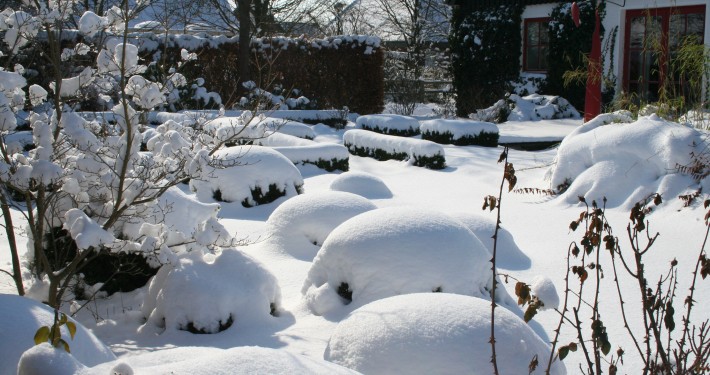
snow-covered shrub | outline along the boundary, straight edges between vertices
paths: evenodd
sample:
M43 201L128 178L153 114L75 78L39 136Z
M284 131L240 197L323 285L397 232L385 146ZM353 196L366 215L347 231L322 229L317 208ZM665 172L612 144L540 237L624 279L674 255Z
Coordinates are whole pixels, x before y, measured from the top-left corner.
M388 198L392 198L392 193L383 180L376 176L363 172L358 172L352 171L350 172L342 173L333 180L330 185L330 189L336 191L340 191L352 193L362 196L369 199Z
M310 140L314 139L316 135L311 127L301 122L270 117L268 117L263 120L264 125L266 128L267 132L275 132L294 136Z
M664 120L655 115L640 118L633 122L628 113L603 114L577 128L563 140L558 149L555 166L549 171L553 188L571 183L560 198L571 204L578 202L578 196L585 197L590 203L593 199L600 203L603 197L607 197L606 207L624 206L630 208L637 202L656 192L666 197L678 196L694 184L692 176L682 173L693 165L693 158L691 154L700 155L706 147L706 142L702 133L692 128Z
M184 257L174 264L165 264L150 282L141 310L147 321L141 328L142 331L184 330L194 333L216 333L228 329L234 324L238 327L248 327L252 324L258 324L279 314L281 300L280 289L274 276L259 263L236 249L226 248L212 260L204 258L199 253Z
M150 134L144 134L146 111L170 103L174 90L185 81L175 72L166 82L157 82L142 76L147 70L139 52L145 46L123 35L133 11L111 6L103 16L86 11L78 22L80 31L66 31L56 27L78 19L68 2L26 2L31 11L18 13L8 9L0 14L0 27L9 43L21 13L23 21L40 27L55 38L40 37L32 42L45 53L49 74L41 74L48 82L44 89L28 83L22 72L31 77L39 72L16 63L22 53L3 42L0 47L6 66L14 66L14 71L0 70L0 206L5 207L2 215L13 260L13 276L19 294L24 294L23 275L37 278L34 283L45 295L37 297L58 309L64 300L72 298L69 289L85 270L98 268L89 262L99 253L117 257L129 254L153 265L167 263L185 247L168 240L176 235L174 230L155 218L156 210L168 213L171 209L156 202L173 187L188 179L198 177L208 165L209 155L232 139L229 131L210 133L202 125L193 127L171 120L159 126ZM182 235L190 243L199 244L201 250L215 251L232 243L232 239L213 214L201 216L206 220L197 223L188 219ZM10 187L23 202L33 202L25 219L31 269L27 272L21 268L16 238L18 225L10 221ZM75 112L78 96L92 86L110 109L107 121L83 118ZM27 126L32 129L34 149L26 152L16 144L8 145L6 137L17 129L17 115L24 112ZM84 39L73 49L62 49L65 35L69 42ZM80 56L84 63L74 66L71 56ZM92 38L98 31L107 31L105 38ZM31 37L33 33L25 29L22 37ZM115 271L115 263L108 266Z
M365 157L372 157L378 160L407 160L415 166L420 166L432 169L441 169L445 168L445 161L444 150L442 146L430 141L387 135L360 129L347 130L343 137L344 144L352 154Z
M197 347L179 347L124 357L119 360L92 367L81 374L92 375L118 374L123 375L148 373L161 374L193 374L232 375L236 373L253 374L285 375L300 374L327 375L356 375L356 372L327 361L313 358L283 350L251 346L242 346L226 349L195 346Z
M204 132L212 138L206 141L218 144L223 144L229 146L233 146L237 144L247 144L266 136L266 127L261 116L258 116L249 111L243 111L240 116L232 117L218 117L213 119L205 118L205 122L202 126Z
M393 114L375 114L371 115L365 115L357 118L356 123L360 128L373 131L381 134L394 135L408 137L418 135L420 126L419 121L412 117Z
M32 338L41 326L51 326L54 322L54 311L46 305L33 300L29 298L12 295L0 294L0 314L8 323L3 325L0 333L0 375L16 375L18 363L23 352L35 346ZM62 335L70 345L71 355L83 364L90 366L113 360L116 358L109 348L107 347L88 330L84 326L70 318L76 326L77 330L73 339L69 340L70 334L66 327L62 327ZM50 346L51 349L64 354L64 349L57 350Z
M533 121L551 119L574 118L581 118L579 112L564 98L557 96L551 96L534 94L523 97L511 93L506 99L502 99L496 102L493 106L483 109L479 109L474 113L469 115L470 118L479 121L485 121L497 123L501 123L507 121Z
M280 85L275 85L270 91L257 87L257 84L252 81L242 83L248 93L240 99L236 106L237 109L260 110L287 110L291 109L298 110L314 109L313 105L309 99L303 96L299 96L300 91L294 89L289 93Z
M513 94L511 94L508 99L512 104L511 114L507 117L509 121L521 121L550 119L573 118L581 118L579 112L564 98L557 96L550 96L534 94L523 97Z
M496 254L497 254L496 266L502 268L512 270L517 270L528 269L531 264L530 258L521 250L510 232L501 226L498 233ZM492 237L495 233L496 221L495 217L468 212L461 212L459 213L451 213L452 217L460 221L479 238L492 255L494 242Z
M314 261L302 288L302 292L309 307L315 314L323 314L352 301L358 305L394 295L421 292L438 292L455 293L489 298L488 288L492 285L490 269L490 254L480 240L460 222L446 215L435 211L403 207L391 207L366 212L346 221L332 231L323 244Z
M710 129L710 110L691 110L684 115L679 118L679 123L694 127L698 129L709 131Z
M199 177L190 180L190 189L195 192L199 200L203 202L219 201L224 202L240 202L245 208L272 202L282 196L290 197L300 194L303 184L303 179L300 173L293 163L280 153L267 147L259 146L236 146L222 149L213 154Z
M287 158L295 165L303 165L310 164L330 172L337 170L346 171L349 169L349 152L343 145L331 143L318 143L286 134L274 133L266 137L255 141L255 144L270 147L282 154Z
M327 191L316 193L299 195L288 200L280 205L269 217L266 223L269 241L272 242L281 243L284 250L300 259L311 261L328 236L338 225L359 214L375 209L375 205L368 200L360 196L344 192Z
M366 374L483 374L492 373L490 338L490 302L480 298L446 293L418 293L391 297L373 302L359 308L339 323L330 338L323 357L327 360ZM529 363L536 357L540 363L545 363L550 354L550 348L524 321L506 309L498 309L495 316L495 334L498 369L501 374L529 374ZM564 366L559 360L552 365L551 374L567 374ZM540 366L531 374L541 374L545 372L545 366Z
M493 105L487 108L481 109L477 109L475 113L470 114L468 117L476 121L489 122L498 124L507 121L510 114L511 110L509 103L505 99L500 99Z
M498 143L499 132L497 127L494 123L457 119L437 119L424 121L421 124L420 130L422 134L422 139L444 144L452 144L462 146L474 145L492 147L496 147Z

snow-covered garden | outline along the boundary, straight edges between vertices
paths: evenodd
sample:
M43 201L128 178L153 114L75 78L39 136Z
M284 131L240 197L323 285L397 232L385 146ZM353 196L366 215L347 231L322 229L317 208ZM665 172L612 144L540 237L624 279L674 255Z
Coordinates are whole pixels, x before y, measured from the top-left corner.
M704 248L708 230L704 192L709 191L707 134L688 123L671 122L654 113L636 116L626 111L603 114L585 124L563 98L514 97L510 120L496 125L485 119L442 119L424 105L411 117L390 114L350 115L343 128L300 122L286 111L162 111L176 99L185 77L173 70L165 82L152 82L140 75L148 69L138 58L138 47L123 39L105 39L93 68L63 79L56 95L26 81L22 65L0 71L0 173L3 226L0 244L0 374L297 374L490 374L559 374L585 372L588 366L639 374L651 361L700 362L694 373L704 373L710 345L708 295L710 266ZM63 9L42 9L38 17L5 11L0 19L5 45L21 47L45 25L67 16ZM90 113L52 105L75 94L90 83L119 92L102 98L110 110ZM104 17L88 12L80 19L80 32L88 37L103 29L121 29L120 9ZM561 141L559 146L539 151L517 151L496 144L541 141ZM112 262L101 283L92 282L99 261ZM196 82L194 96L219 103L219 98ZM113 278L124 272L138 285L130 286ZM184 50L183 61L195 58Z

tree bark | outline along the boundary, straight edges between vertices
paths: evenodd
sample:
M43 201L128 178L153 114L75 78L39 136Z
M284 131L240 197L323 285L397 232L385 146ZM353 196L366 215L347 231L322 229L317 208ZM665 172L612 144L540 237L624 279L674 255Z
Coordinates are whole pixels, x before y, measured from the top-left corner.
M240 83L251 80L250 63L250 51L251 37L250 33L251 17L251 0L237 0L238 7L239 35L239 53L238 57L239 61L239 67ZM239 93L243 89L240 84L238 90Z

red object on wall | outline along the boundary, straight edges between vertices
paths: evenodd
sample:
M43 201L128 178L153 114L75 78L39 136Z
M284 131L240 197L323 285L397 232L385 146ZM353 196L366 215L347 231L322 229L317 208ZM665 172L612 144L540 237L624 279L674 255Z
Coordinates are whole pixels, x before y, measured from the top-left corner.
M584 121L587 122L601 113L601 80L602 76L601 61L600 17L598 7L595 14L595 28L592 37L592 47L589 59L588 74L586 86L585 99Z
M576 27L579 27L581 22L580 21L580 10L578 4L574 1L571 6L571 15L574 23Z

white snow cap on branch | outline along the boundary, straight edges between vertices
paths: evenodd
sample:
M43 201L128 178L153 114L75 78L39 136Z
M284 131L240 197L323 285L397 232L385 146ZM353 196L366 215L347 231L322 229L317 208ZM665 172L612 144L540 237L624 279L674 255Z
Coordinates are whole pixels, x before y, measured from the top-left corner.
M115 242L115 237L104 229L97 223L87 216L84 212L79 209L74 208L65 213L65 219L64 228L68 230L75 241L78 249L85 250L91 247L97 247Z

